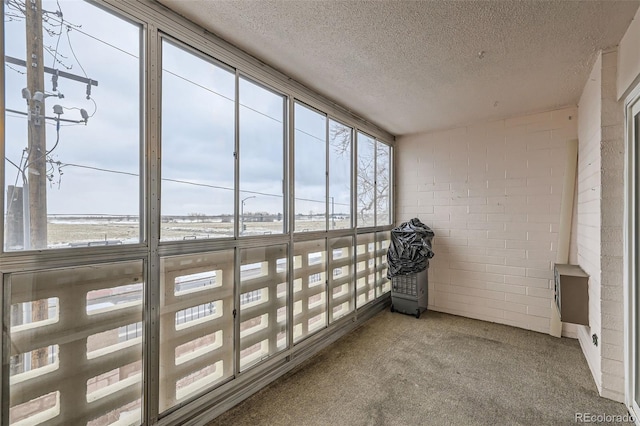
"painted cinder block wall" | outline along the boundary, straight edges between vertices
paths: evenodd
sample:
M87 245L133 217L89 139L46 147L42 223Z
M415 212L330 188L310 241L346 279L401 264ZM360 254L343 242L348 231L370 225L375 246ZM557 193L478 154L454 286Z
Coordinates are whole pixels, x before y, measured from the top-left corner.
M429 278L429 308L435 310L548 333L552 303L552 266L556 259L567 142L577 138L577 108L571 107L562 109L452 129L434 133L411 135L399 138L397 153L397 219L400 223L416 216L435 230L434 250L436 254L431 262Z
M624 398L624 336L622 264L623 255L624 169L623 111L616 87L618 55L615 49L598 55L579 102L579 108L568 108L438 132L400 137L398 143L397 184L398 222L417 216L436 231L435 256L431 263L429 305L431 309L548 333L552 293L551 271L556 255L567 141L579 138L579 149L575 235L577 261L590 276L590 327L577 327L577 334L600 394L621 402ZM593 333L599 338L597 347L592 342Z
M578 264L590 275L589 288L589 327L578 326L578 338L601 395L619 401L624 401L624 345L623 250L624 186L624 140L623 123L624 117L622 103L617 100L616 82L618 54L616 48L599 54L579 101L579 118L578 211ZM597 347L593 342L594 334L598 340Z
M614 50L602 53L601 113L601 142L600 146L601 160L601 298L601 356L602 384L601 395L620 402L624 402L624 297L623 293L624 219L624 179L625 165L624 120L624 104L616 98L616 81L618 52Z
M624 180L625 158L624 129L624 104L628 93L640 83L640 10L638 10L618 47L601 53L593 67L591 75L585 86L579 104L578 231L578 263L592 275L589 283L590 301L590 327L578 327L578 337L601 395L621 402L625 400L624 340L624 302L626 295L624 291ZM599 346L595 347L592 342L593 333L599 337Z
M577 233L578 263L589 276L589 327L578 327L578 338L599 390L601 390L601 345L597 346L592 343L591 338L594 334L599 337L601 333L600 315L601 249L601 158L600 150L601 134L601 104L602 58L599 54L579 100L580 109L579 121L578 175L577 190L578 194L577 213Z

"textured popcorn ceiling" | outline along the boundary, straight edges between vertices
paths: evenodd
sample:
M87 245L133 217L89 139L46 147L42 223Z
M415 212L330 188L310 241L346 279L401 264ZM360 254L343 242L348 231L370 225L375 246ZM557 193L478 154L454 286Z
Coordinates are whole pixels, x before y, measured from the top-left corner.
M159 0L165 5L279 70L396 135L439 129L576 104L588 77L597 50L617 45L639 6L639 1L441 1L359 1L267 0L251 1Z

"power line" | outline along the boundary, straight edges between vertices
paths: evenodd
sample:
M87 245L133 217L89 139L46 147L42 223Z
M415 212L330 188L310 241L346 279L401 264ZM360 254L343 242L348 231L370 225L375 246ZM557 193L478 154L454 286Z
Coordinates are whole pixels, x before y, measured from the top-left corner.
M86 36L106 45L130 56L137 59L139 58L138 56L121 48L103 40L78 28L79 27L73 26L72 30L76 31ZM54 18L50 16L50 20L55 21L62 24L62 21Z
M67 25L67 36L69 47L73 55L84 74L87 77L86 71L78 59L75 53L69 36L69 31L74 30L82 34L126 54L138 59L139 57L99 38L77 28ZM235 102L235 99L231 98L192 80L175 72L171 71L166 68L162 68L163 71L192 84L200 88L230 101ZM280 120L245 104L239 102L239 106L246 108L274 121L281 124L283 121ZM54 60L54 64L56 57L59 43L62 32L62 27L64 24L64 18L58 19L50 17L50 21L58 22L61 28L56 45ZM321 142L325 142L325 140L303 130L298 128L294 129L313 138Z
M220 187L213 185L200 184L192 182L170 179L162 179L165 180L170 181L192 185L201 185L219 189L231 189L233 188ZM302 130L296 128L296 130L309 136L319 141L324 143L326 141ZM251 194L253 193L257 194L270 196L275 197L279 197L282 195L269 194L247 191L243 191ZM319 200L315 200L300 198L295 198L298 200L302 200L316 202L322 202ZM21 114L26 114L19 111L9 110L11 112ZM224 98L232 101L234 100L220 94L218 95ZM203 86L200 86L201 87L214 93L219 94ZM177 77L184 78L184 77L178 75L171 72L169 72ZM76 107L71 108L64 108L67 109L80 109ZM194 84L198 85L197 83L189 81ZM91 116L92 118L95 113L95 111ZM261 114L263 114L259 111L255 111ZM77 123L73 125L81 124L82 123ZM184 79L188 81L190 80ZM96 109L97 111L97 104ZM94 103L95 106L95 100Z
M20 167L17 165L7 157L5 155L5 160L15 167L20 171L22 171L21 167Z
M235 102L235 99L222 94L189 79L165 68L162 68L162 71L167 72L167 73L172 75L192 84L209 92L232 102Z
M139 177L139 174L135 173L121 171L90 166L83 165L71 163L63 163L62 162L61 167L69 166L74 167L88 169L105 172L124 175Z
M68 166L110 173L139 177L137 173L121 171L110 169L72 163L61 163L60 168ZM161 181L166 181L203 187L233 191L235 188L209 184L169 178L162 178ZM241 190L238 192L249 194L253 194L265 196L281 198L283 194L274 194L257 191L247 190ZM323 203L326 201L295 197L295 200L304 201ZM334 204L339 205L348 206L351 204L335 202Z
M84 68L81 63L78 59L73 48L70 38L69 34L71 30L71 26L67 26L66 37L67 35L68 45L74 58L81 69L86 79L88 76Z
M79 29L80 26L65 23L61 8L59 2L57 2L59 10L56 12L44 12L61 17L59 20L50 15L47 20L59 23L59 31L57 34L52 31L48 33L52 36L57 35L56 47L53 54L53 64L57 63L58 47L64 26L66 25L68 44L72 54L87 79L87 74L83 66L76 56L69 34L74 29L84 35L113 48L128 55L138 58L138 56L132 54L120 48L86 32ZM171 71L164 69L166 72L230 101L235 102L235 100L199 84L185 77ZM233 190L233 188L223 187L180 180L172 179L162 179L179 183L202 186L226 190ZM238 102L240 106L255 112L279 123L283 122L267 114L245 105ZM255 191L241 191L239 192L276 197L282 197L282 194L272 194ZM325 140L303 130L296 128L295 130L307 135L325 144ZM24 5L15 1L6 2L22 13L23 9L19 7ZM106 172L126 174L128 173L108 169L94 168L94 169ZM299 200L314 202L326 202L326 201L301 198L295 198ZM90 168L90 166L86 166L70 164L65 164L70 166ZM92 117L97 110L97 106L94 100L88 97L94 102L95 109ZM59 143L59 133L54 147ZM350 204L338 203L340 205L348 205ZM96 83L89 80L89 84ZM53 149L46 153L49 154ZM58 131L60 125L58 122ZM138 176L136 173L132 176Z
M62 163L62 167L67 166L89 169L116 174L128 175L138 177L140 174L109 169L83 165L72 163ZM208 184L201 183L177 179L167 178L162 178L161 180L195 186L206 187L215 189L228 190L233 191L234 188ZM257 191L245 190L240 190L241 193L253 194L272 197L283 197L283 194L274 194ZM299 197L295 197L295 200L301 201L305 201L322 203L325 200L317 200ZM350 204L335 202L334 204L338 205L349 206ZM26 118L16 115L10 115L11 117L18 118ZM82 125L82 123L69 125ZM54 126L54 123L47 123Z
M26 73L15 68L11 66L7 63L5 61L5 65L10 69L22 75L25 75Z
M57 6L58 4L58 9L60 13L61 19L59 31L55 49L55 52L52 63L52 67L54 67L57 60L58 50L59 43L62 35L63 26L64 22L64 18L63 16L61 7L58 0L56 0Z
M235 102L235 99L231 98L216 91L212 89L202 85L188 78L178 74L165 68L162 68L162 71L172 75L207 91L231 102ZM282 121L258 110L238 102L239 106L241 106L247 109L255 112L278 123L282 124Z

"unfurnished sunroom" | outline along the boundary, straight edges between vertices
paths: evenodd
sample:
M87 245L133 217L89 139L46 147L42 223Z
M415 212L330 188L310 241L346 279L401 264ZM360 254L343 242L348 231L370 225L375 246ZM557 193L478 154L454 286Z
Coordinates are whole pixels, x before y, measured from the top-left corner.
M3 248L0 254L2 334L2 424L202 424L287 372L390 306L391 283L387 276L386 252L392 227L417 216L435 231L434 257L429 272L428 309L578 340L600 396L624 403L638 419L638 379L637 144L640 127L640 2L271 2L87 1L5 0L3 7L2 164ZM587 276L588 318L580 325L561 322L554 299L554 264L578 264Z

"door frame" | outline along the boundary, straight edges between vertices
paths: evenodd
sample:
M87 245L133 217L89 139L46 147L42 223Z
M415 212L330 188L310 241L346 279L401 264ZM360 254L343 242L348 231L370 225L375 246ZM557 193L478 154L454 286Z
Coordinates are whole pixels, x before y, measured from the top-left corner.
M637 285L640 269L634 260L640 249L639 245L640 240L637 236L637 232L640 226L638 203L640 199L638 180L640 165L638 161L638 154L639 148L635 142L640 139L640 118L635 118L640 116L640 84L638 84L625 100L625 174L624 251L624 317L624 329L625 403L635 421L636 425L640 425L640 406L637 401L640 397L640 391L636 396L636 388L640 381L640 359L636 356L639 352L636 348L640 345L638 321L640 317L640 303Z

